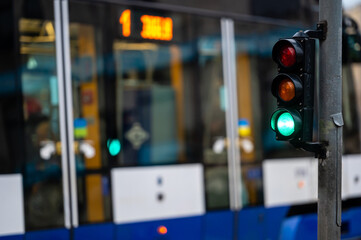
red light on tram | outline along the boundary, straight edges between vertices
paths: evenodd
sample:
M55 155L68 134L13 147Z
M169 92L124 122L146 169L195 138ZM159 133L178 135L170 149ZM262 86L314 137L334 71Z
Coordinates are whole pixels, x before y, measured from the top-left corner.
M302 180L297 183L299 184L297 184L299 189L302 189L305 185L305 181Z
M285 67L289 67L293 66L296 62L296 52L292 45L287 44L287 45L282 46L280 49L279 56L279 60L281 64Z
M296 95L296 89L294 84L292 80L288 78L285 79L284 79L279 83L278 90L278 94L281 99L286 102L287 102L293 99Z
M168 231L166 227L164 226L159 226L157 230L158 234L163 235L167 234Z

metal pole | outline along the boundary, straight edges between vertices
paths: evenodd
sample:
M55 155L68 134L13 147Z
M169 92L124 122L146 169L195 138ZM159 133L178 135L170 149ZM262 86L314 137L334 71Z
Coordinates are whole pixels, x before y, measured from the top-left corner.
M342 13L342 5L341 0L320 0L319 5L319 21L327 21L327 31L326 40L320 42L320 59L319 106L319 140L328 142L326 159L319 159L318 170L318 240L327 240L340 239L341 235L341 172L342 146L342 128L343 124L342 111L342 81L341 70L342 57L341 53Z
M236 68L235 63L236 59L235 52L234 24L232 20L223 18L221 21L222 43L222 49L224 81L226 92L226 125L227 137L229 144L227 149L228 159L229 189L230 189L230 206L232 210L236 212L241 209L242 205L241 190L241 175L240 152L238 141L238 115L236 85Z
M71 227L71 211L70 196L69 173L69 169L67 155L68 150L67 146L66 133L66 106L64 92L64 77L63 56L62 31L62 22L61 15L62 17L61 0L54 0L54 13L55 31L56 55L57 75L58 87L59 109L60 138L61 140L61 153L62 175L63 199L65 228L70 229Z

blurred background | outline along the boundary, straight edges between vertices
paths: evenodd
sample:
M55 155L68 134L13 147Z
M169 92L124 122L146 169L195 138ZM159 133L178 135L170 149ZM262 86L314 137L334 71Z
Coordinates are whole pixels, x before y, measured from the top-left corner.
M271 57L273 45L281 38L291 37L300 30L315 29L318 18L318 0L256 0L250 1L182 0L127 1L119 0L1 0L0 8L0 239L237 239L317 239L317 161L312 154L295 149L287 142L276 141L268 122L277 104L269 89L278 69ZM343 130L343 209L342 238L347 239L361 239L361 119L361 37L358 27L361 23L361 1L343 1L343 115L345 123ZM314 140L318 135L317 110L314 117ZM231 134L236 134L237 141L230 141ZM317 107L318 91L322 90L316 87L315 96Z

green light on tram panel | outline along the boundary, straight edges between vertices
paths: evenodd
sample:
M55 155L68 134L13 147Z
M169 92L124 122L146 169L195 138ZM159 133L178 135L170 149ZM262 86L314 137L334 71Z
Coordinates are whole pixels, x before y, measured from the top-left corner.
M116 156L121 150L121 144L119 140L117 139L110 139L107 141L107 145L109 153L112 156Z
M280 134L281 134L284 136L290 136L295 130L295 121L290 113L286 112L280 115L277 121L277 128Z

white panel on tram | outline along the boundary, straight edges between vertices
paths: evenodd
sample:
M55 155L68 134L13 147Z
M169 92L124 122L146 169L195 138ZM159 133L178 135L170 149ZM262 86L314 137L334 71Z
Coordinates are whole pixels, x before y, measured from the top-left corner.
M312 168L311 173L313 188L312 197L313 195L316 200L318 197L318 161L320 161L316 158L314 158L310 161L312 161ZM347 198L348 194L348 192L347 181L345 180L347 177L347 172L345 166L347 159L347 157L343 156L342 157L342 199L343 199Z
M24 224L23 194L22 179L21 174L5 174L0 176L0 236L11 235L24 234L25 231Z
M295 204L308 203L316 201L318 196L318 159L300 158L295 158L293 159L279 159L265 160L263 165L264 181L265 206L290 205ZM342 199L361 197L361 155L347 155L342 157ZM306 169L305 175L302 179L301 168ZM298 177L296 176L295 172L299 172ZM308 186L304 185L303 183L307 184Z
M263 174L264 188L265 206L269 207L293 204L298 204L316 202L314 178L312 176L312 162L311 158L295 158L293 159L279 159L265 160L263 163Z
M347 165L346 167L348 159L347 156L342 156L342 186L342 191L341 196L343 200L347 198L349 195L349 187L347 181L348 176Z
M313 199L318 199L318 159L314 158L309 160L311 161L311 187L311 195Z
M118 224L161 219L194 216L201 215L205 213L203 168L201 164L183 164L181 165L119 168L112 169L111 175L112 179L112 188L113 210L114 222Z
M343 156L343 180L344 182L343 187L346 191L346 197L349 198L361 197L361 155L345 155L347 156Z

